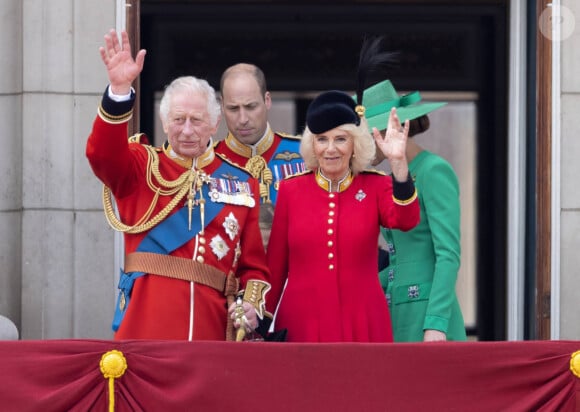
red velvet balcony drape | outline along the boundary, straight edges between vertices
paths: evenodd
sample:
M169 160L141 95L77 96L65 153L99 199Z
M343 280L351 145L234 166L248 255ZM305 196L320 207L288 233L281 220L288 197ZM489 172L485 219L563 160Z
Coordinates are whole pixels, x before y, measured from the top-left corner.
M99 367L102 355L111 350L121 351L127 362L126 372L114 381L116 411L436 411L580 411L580 379L570 371L571 355L580 349L580 342L570 341L482 342L417 344L304 344L249 342L240 343L224 342L115 341L93 340L47 340L43 341L0 341L0 410L9 412L44 411L109 411L108 384Z

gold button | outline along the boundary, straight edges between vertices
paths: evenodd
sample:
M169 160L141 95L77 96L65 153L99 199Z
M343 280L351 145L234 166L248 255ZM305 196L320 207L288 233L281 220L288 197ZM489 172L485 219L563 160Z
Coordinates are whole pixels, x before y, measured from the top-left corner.
M335 204L336 203L332 202L330 203L329 204L330 209L331 208L335 208Z
M333 259L334 256L333 253L329 253L328 256L329 259Z
M328 235L332 235L333 233L333 229L328 229L327 233Z
M333 241L328 241L327 245L329 246L327 247L332 247L333 245Z
M333 270L334 269L334 265L330 264L332 265L329 265L329 270Z
M201 244L205 244L206 243L206 239L204 237L200 237L199 239L199 243Z
M204 263L204 257L202 256L197 256L196 260L198 261L196 262L203 263Z
M334 198L335 196L335 194L334 193L330 193L329 196L329 198Z
M333 224L333 219L328 219L328 224Z
M335 214L335 212L331 210L330 212L329 210L329 216L334 216Z
M205 252L205 248L204 246L200 246L198 249L198 252L202 254L206 253Z

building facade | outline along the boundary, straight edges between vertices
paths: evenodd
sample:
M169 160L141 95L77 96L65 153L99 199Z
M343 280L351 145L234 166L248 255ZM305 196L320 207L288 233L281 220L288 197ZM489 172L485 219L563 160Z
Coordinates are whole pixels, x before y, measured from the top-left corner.
M0 185L0 314L9 318L17 325L22 339L95 338L109 339L113 336L110 327L116 296L116 283L119 266L119 238L104 220L101 199L101 186L90 169L84 153L86 139L107 81L98 50L108 29L125 25L127 11L119 1L81 2L70 0L4 0L0 6L0 40L3 52L0 58L0 115L3 122ZM532 89L526 86L542 76L532 58L541 52L541 41L530 41L532 37L542 39L553 36L542 19L543 6L539 3L532 11L525 0L506 1L480 3L504 3L509 12L508 28L508 70L504 112L507 119L507 203L505 240L506 302L500 314L505 321L505 339L547 337L534 328L526 334L526 325L547 313L551 323L549 337L555 339L580 339L580 325L576 320L576 295L580 285L576 270L580 264L578 228L580 224L580 194L575 188L575 176L580 173L580 144L575 137L580 131L580 124L575 121L575 109L580 106L580 80L576 75L580 67L580 50L572 45L580 39L580 6L571 0L552 3L558 7L562 6L560 38L551 39L549 87L538 86L537 107L544 107L548 101L550 126L545 130L535 128L537 116L525 109ZM526 294L534 294L538 283L532 274L540 272L537 261L548 263L549 296L526 315ZM531 166L537 173L537 179L549 182L548 203L536 203L538 184L529 184L524 175ZM544 239L548 227L549 248L530 253L530 238ZM539 229L536 217L546 204L552 209ZM528 150L530 135L542 144L549 142L550 148L539 146L533 153ZM534 155L545 151L551 152L547 169ZM436 1L417 2L413 7L432 6ZM529 32L530 21L538 24ZM550 139L538 139L548 132Z

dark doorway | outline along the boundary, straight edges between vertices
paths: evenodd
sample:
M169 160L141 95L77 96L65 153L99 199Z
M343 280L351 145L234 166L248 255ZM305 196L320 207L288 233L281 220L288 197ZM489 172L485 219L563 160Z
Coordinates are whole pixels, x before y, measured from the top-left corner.
M464 3L436 2L405 4L383 3L322 4L234 3L157 2L141 0L141 46L149 51L141 78L140 115L142 131L151 135L154 127L154 94L177 76L191 74L206 79L218 90L220 73L230 64L245 61L257 64L266 72L269 90L305 92L330 89L353 90L355 86L354 72L361 42L365 35L385 35L385 49L401 52L398 64L388 68L388 77L402 90L473 92L477 94L477 201L476 324L470 333L480 340L503 340L506 336L506 274L507 90L507 5L500 2ZM302 114L299 110L296 116L297 130L302 128Z

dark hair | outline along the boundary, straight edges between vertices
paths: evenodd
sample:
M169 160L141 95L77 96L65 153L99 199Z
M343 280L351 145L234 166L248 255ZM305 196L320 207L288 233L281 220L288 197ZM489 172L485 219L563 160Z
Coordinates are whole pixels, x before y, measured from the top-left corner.
M410 123L409 132L408 136L411 137L424 132L429 129L430 125L430 121L428 115L424 115L409 121Z

